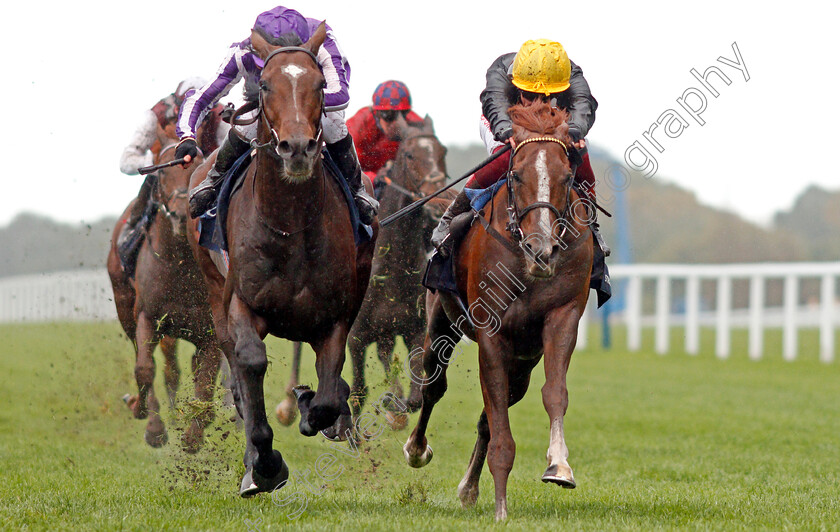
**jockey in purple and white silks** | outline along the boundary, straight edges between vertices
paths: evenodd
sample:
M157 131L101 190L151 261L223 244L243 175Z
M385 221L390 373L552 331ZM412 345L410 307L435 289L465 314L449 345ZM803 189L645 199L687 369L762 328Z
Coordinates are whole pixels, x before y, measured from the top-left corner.
M137 175L142 167L152 165L155 157L163 147L159 142L160 130L166 131L166 136L174 136L176 118L184 100L190 91L206 85L207 81L203 78L191 77L181 81L173 92L160 100L152 107L144 112L136 129L121 155L119 164L121 172L128 175ZM131 237L143 215L150 200L156 178L156 174L148 174L142 184L136 199L133 203L125 223L118 238L118 245ZM199 123L201 131L199 140L203 150L214 150L228 134L228 126L218 118L221 108L217 108Z
M361 180L361 170L353 143L344 120L344 111L349 103L349 89L350 67L330 27L326 26L327 36L316 56L326 80L325 97L325 112L321 120L324 138L329 152L353 190L363 223L371 223L378 208L378 202L366 193ZM186 99L179 115L177 133L181 140L175 157L193 157L198 153L195 141L195 124L200 123L205 113L237 83L244 78L244 99L248 102L258 101L258 84L263 62L253 51L249 39L231 45L213 80L197 90ZM223 177L235 160L250 147L232 131L221 146L214 166L203 181L190 192L190 214L194 217L200 216L214 204ZM293 9L279 6L258 15L253 28L271 44L278 44L281 35L287 40L292 34L301 43L308 41L320 24L320 20L306 18ZM258 126L254 123L246 126L234 126L249 140L256 138ZM257 116L257 109L249 116Z

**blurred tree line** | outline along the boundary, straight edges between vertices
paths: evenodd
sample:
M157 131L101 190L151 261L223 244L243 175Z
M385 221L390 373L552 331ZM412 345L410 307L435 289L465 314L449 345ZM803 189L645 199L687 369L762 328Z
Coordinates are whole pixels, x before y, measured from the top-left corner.
M658 177L648 179L636 174L626 192L633 259L637 262L716 263L767 261L827 261L840 260L840 203L840 190L830 191L812 185L798 197L790 211L776 213L771 227L763 227L742 219L735 213L700 204L693 193ZM40 215L20 214L8 225L0 228L0 276L6 276L75 269L103 268L116 218L110 217L92 223L75 225L58 223ZM488 156L482 145L450 146L447 158L448 174L454 178L460 176ZM600 180L609 166L616 162L596 148L591 151L594 172ZM599 217L606 240L616 248L616 218ZM604 185L599 183L598 193L604 194ZM122 209L123 205L114 205L114 213Z

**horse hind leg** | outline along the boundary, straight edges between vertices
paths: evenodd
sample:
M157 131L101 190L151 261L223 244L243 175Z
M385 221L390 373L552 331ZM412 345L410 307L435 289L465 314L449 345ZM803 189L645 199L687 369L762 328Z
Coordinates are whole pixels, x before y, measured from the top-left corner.
M285 390L286 398L276 406L275 412L278 422L285 426L289 426L294 422L297 412L297 402L294 391L299 382L300 365L302 353L302 342L293 342L293 353L290 377Z
M403 448L405 458L410 466L417 468L427 465L433 456L433 452L426 439L426 432L432 411L436 403L443 397L447 388L446 371L459 338L454 338L452 324L444 312L437 295L430 300L429 323L429 331L424 342L423 353L423 365L425 376L411 374L411 379L421 385L423 401L417 423ZM408 367L412 367L412 357L417 355L413 352L409 354Z
M169 336L164 336L161 340L159 345L165 361L164 370L164 379L170 408L174 410L177 391L179 386L181 372L178 364L177 355L177 338Z
M204 437L204 430L215 418L213 399L216 381L219 370L221 353L211 342L197 348L193 358L193 368L195 396L198 401L199 411L195 412L190 424L183 436L182 442L184 450L190 453L194 453L198 451L203 443Z

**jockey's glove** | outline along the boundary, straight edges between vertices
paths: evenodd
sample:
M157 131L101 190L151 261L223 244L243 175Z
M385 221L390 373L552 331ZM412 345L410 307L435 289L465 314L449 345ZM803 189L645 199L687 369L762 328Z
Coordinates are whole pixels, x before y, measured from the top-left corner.
M498 132L495 136L497 141L504 143L506 141L513 135L513 127L507 127Z
M188 137L181 140L177 146L174 155L175 159L185 158L188 154L193 161L197 156L199 152L195 138Z

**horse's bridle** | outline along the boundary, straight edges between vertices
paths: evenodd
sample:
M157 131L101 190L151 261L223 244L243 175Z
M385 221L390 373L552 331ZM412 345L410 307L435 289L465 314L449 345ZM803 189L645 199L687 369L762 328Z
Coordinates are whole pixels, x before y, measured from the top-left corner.
M520 211L517 204L515 190L512 183L519 178L513 170L514 160L519 151L524 145L537 142L552 142L561 145L568 160L569 156L568 146L558 138L545 136L527 138L518 144L511 154L507 176L506 187L508 195L508 204L507 208L508 218L507 229L516 243L520 244L524 236L519 222L531 211L542 208L549 209L559 220L565 220L569 214L570 206L571 183L567 184L565 205L562 214L552 203L539 201L529 205ZM563 223L563 233L557 238L562 238L565 234L567 224Z
M411 190L395 183L385 174L385 182L387 186L392 188L414 201L421 199L425 197L420 190L424 184L435 184L446 181L447 177L444 173L431 179L428 175L418 182L417 190ZM427 138L438 140L436 135L432 134L422 134L413 136L403 142L416 139Z
M180 215L169 208L167 204L175 198L186 197L188 193L185 187L176 188L171 194L165 198L161 197L160 180L160 174L155 174L155 181L152 196L152 202L155 212L160 211L169 219L181 219ZM164 153L172 149L176 148L177 144L173 143L163 148L158 155L158 160L162 157Z
M268 117L265 111L265 107L263 99L263 91L260 89L258 99L259 116L264 121L270 132L271 137L269 141L265 143L259 143L257 139L250 140L251 147L258 150L266 150L273 157L277 159L282 159L277 151L280 143L279 136ZM316 66L320 69L320 64L315 54L307 48L296 46L285 46L273 50L266 58L263 63L263 72L271 59L281 53L292 52L302 52L307 54L314 62ZM316 142L320 145L323 139L323 127L319 119L317 133L315 137ZM321 103L321 113L323 116L325 109L324 92L320 91ZM246 123L253 123L256 118ZM245 121L238 124L244 125Z
M164 199L161 195L161 177L159 173L150 174L154 181L151 197L152 209L152 216L160 211L169 221L173 220L180 221L186 218L168 207L168 203L176 198L187 197L188 193L187 188L183 187L177 188ZM151 236L147 226L144 230L153 256L159 259L163 259L163 257L154 247ZM172 143L163 148L158 155L158 161L162 157L164 153L177 147L177 143Z

